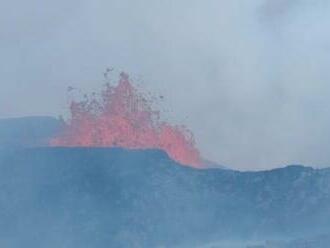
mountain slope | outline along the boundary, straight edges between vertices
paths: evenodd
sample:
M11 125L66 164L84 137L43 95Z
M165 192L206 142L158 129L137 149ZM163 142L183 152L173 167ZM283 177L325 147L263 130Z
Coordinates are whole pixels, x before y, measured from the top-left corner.
M24 147L39 146L46 145L51 137L55 137L53 136L59 131L61 126L61 122L55 118L49 117L24 117L20 118L0 119L0 149L18 147Z
M133 151L119 149L53 148L37 148L11 151L0 157L0 246L5 247L164 247L197 247L204 242L224 240L262 240L275 237L299 237L306 234L317 235L330 229L330 169L318 170L297 166L262 172L239 172L219 169L199 170L181 166L171 160L164 152L156 150Z

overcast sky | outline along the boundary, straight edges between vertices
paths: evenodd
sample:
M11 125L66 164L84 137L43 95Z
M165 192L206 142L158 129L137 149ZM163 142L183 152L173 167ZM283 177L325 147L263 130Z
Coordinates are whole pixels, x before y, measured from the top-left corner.
M206 158L234 168L247 169L270 168L298 163L307 165L322 166L330 165L330 9L330 2L326 0L177 0L115 0L71 1L3 0L0 9L0 117L8 117L32 115L65 115L67 100L66 90L68 86L74 86L88 92L100 88L105 67L111 67L128 72L148 91L166 96L162 108L170 111L165 116L178 124L185 124L194 132L198 146Z

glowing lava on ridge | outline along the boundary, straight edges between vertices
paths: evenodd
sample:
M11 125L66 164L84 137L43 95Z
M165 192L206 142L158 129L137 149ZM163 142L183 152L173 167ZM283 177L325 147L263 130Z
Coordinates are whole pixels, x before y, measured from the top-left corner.
M202 164L199 151L195 146L193 135L188 129L183 126L174 126L160 120L159 112L152 109L151 104L131 83L127 74L121 73L118 85L114 86L106 84L99 97L86 98L81 101L72 101L70 108L71 117L65 124L63 131L59 136L51 140L50 146L75 147L121 147L131 149L160 149L166 151L171 158L182 164L197 168L201 168Z

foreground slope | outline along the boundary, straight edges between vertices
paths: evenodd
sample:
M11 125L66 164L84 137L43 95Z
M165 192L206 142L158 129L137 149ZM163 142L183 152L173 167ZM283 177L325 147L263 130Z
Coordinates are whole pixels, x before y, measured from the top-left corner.
M164 152L156 150L132 151L120 149L46 148L11 151L0 157L0 247L159 247L163 246L168 247L198 247L204 242L227 240L264 240L270 238L302 237L307 233L311 235L318 235L330 230L330 170L318 170L297 166L262 172L239 172L218 169L198 170L179 165L171 160Z

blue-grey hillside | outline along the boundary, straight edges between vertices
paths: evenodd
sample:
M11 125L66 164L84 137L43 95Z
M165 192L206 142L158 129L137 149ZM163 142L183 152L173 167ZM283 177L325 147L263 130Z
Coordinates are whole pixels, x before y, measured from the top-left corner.
M18 118L0 119L0 149L7 149L21 147L27 147L44 146L48 144L50 138L54 137L59 131L62 124L59 120L51 117L21 117L23 118Z
M226 240L260 240L290 238L319 235L330 230L330 169L319 170L298 166L260 172L241 172L217 169L199 170L179 165L170 159L164 152L156 150L141 150L69 148L36 148L13 150L0 157L0 247L82 247L104 248L113 247L199 247L203 243L219 242Z

